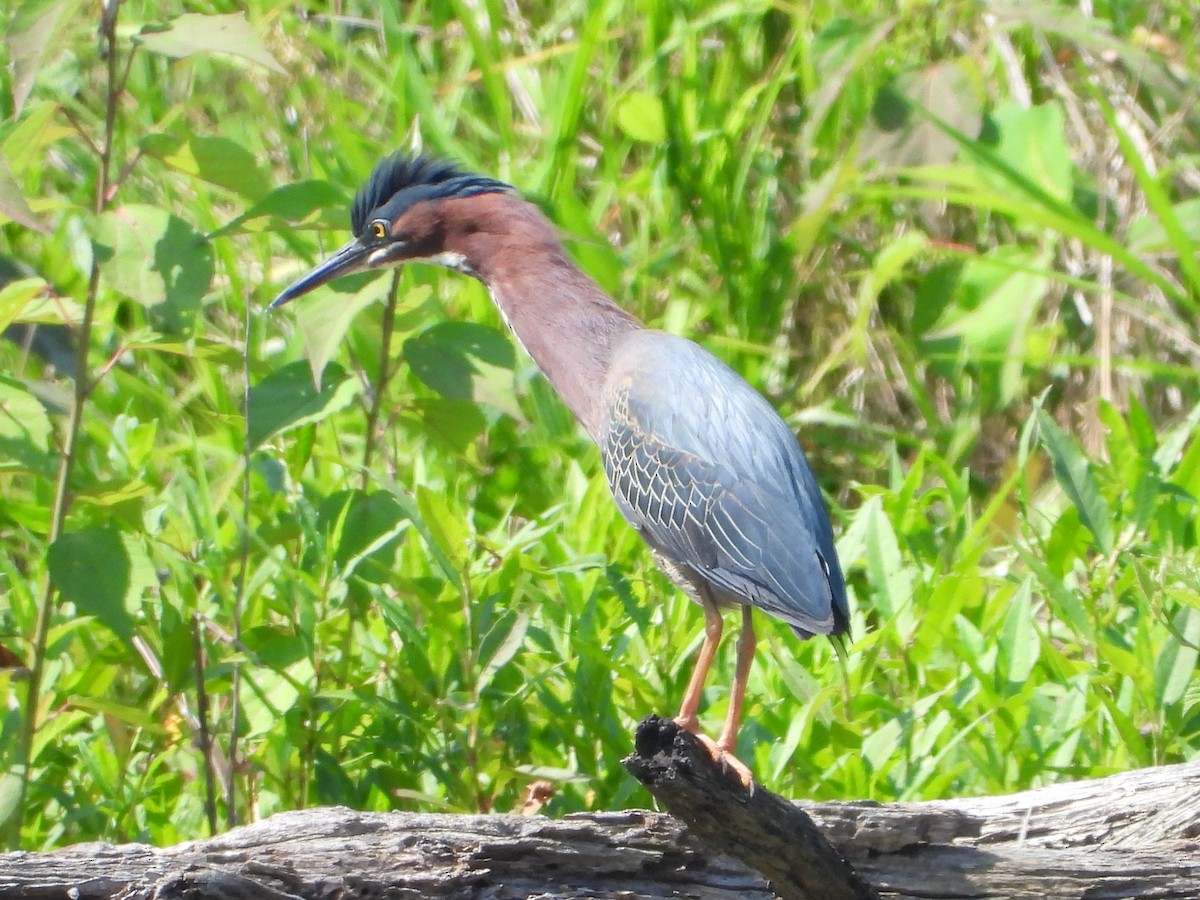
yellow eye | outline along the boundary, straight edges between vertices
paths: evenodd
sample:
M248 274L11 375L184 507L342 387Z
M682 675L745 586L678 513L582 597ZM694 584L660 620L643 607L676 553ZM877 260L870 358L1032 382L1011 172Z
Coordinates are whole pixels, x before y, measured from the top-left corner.
M388 230L386 223L382 220L377 220L372 222L370 227L372 236L376 239L381 239L387 236Z

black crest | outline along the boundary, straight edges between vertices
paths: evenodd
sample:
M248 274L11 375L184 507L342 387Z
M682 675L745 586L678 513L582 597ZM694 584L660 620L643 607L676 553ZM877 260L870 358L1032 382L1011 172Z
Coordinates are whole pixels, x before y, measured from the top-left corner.
M357 192L351 210L351 224L353 232L357 237L368 222L378 218L384 218L393 221L416 202L442 198L471 196L480 193L513 191L511 186L491 178L464 172L454 163L440 159L397 152L378 164L362 188Z

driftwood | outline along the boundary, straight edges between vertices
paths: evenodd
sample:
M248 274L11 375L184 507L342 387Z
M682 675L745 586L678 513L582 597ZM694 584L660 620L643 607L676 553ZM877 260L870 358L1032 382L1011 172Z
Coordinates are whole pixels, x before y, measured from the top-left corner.
M568 816L560 821L543 817L356 813L339 807L284 813L217 837L160 849L139 845L82 844L56 852L0 854L0 898L288 898L583 898L688 898L714 900L857 896L916 898L1200 898L1200 762L1150 769L999 797L917 803L787 803L756 784L750 793L717 766L694 739L661 721L647 721L639 731L637 751L625 764L686 824L667 814L636 811ZM795 813L811 819L817 829L809 834ZM830 857L821 834L837 849Z

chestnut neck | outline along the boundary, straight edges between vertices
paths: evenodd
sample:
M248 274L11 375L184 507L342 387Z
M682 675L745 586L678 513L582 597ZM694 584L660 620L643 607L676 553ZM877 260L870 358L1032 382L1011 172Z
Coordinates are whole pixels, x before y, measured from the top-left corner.
M591 278L581 271L566 254L553 226L534 205L508 194L493 193L446 203L444 252L462 260L461 268L484 283L508 326L591 437L598 441L603 408L603 387L618 344L627 334L645 328L638 319L618 306Z

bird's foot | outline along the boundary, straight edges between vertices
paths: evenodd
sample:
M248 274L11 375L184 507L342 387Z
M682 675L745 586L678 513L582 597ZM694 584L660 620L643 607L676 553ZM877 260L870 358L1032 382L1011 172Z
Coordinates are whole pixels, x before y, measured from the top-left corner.
M718 765L723 771L732 773L747 791L753 793L754 778L750 769L734 755L731 747L724 746L722 742L714 740L700 731L698 720L694 717L688 718L678 717L673 720L680 728L695 736L698 740L708 751Z

